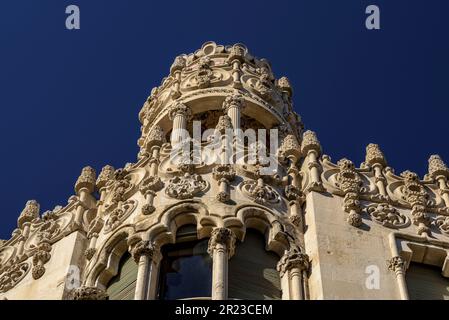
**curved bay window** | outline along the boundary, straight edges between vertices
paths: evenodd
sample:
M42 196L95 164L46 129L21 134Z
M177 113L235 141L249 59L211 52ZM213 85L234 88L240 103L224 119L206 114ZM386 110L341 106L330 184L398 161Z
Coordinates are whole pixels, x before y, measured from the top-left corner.
M197 239L196 225L187 225L179 228L177 232L176 243L163 246L161 252L163 257L160 266L160 270L158 294L158 298L162 300L188 299L203 298L207 299L211 297L212 277L212 261L207 251L208 243L208 239L202 240Z
M118 274L110 280L107 286L107 291L110 300L133 300L134 298L136 285L137 273L138 266L134 261L129 253L123 255L120 261L119 267Z
M281 285L279 273L276 269L279 258L276 254L265 250L265 240L263 236L257 232L252 230L248 230L243 243L239 244L236 248L235 254L229 261L228 295L230 299L261 300L281 300Z

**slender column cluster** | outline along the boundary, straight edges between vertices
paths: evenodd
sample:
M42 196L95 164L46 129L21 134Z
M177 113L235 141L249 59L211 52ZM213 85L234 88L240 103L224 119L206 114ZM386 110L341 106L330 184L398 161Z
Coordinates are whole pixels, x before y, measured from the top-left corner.
M319 142L316 136L315 132L309 130L303 133L303 138L301 148L301 152L307 159L307 164L310 171L310 182L307 188L307 191L323 191L324 189L321 181L320 174L320 164L318 161L318 159L321 154L321 147Z
M37 201L33 200L29 200L20 215L18 219L18 227L21 231L21 236L19 239L18 250L17 255L20 256L23 254L25 241L29 236L31 223L33 220L41 218L39 217L40 206Z
M386 180L382 172L387 165L386 159L385 159L384 155L377 144L369 144L366 148L366 155L365 162L370 165L371 165L374 171L375 179L375 183L378 189L380 196L383 200L387 200L388 196L386 190Z
M171 91L171 98L176 99L181 96L180 87L181 77L181 73L183 69L186 65L186 61L184 57L182 56L177 56L170 69L170 72L174 80L173 85L173 87Z
M405 262L402 257L398 256L394 256L394 257L387 261L388 265L388 269L396 274L396 277L398 282L400 294L402 300L408 300L408 292L405 277Z
M78 204L76 210L75 221L75 225L77 229L82 229L83 224L84 212L86 211L87 207L88 198L93 191L94 193L96 182L96 174L94 169L90 167L86 167L82 169L81 174L76 182L75 187L75 191L79 198Z
M439 190L442 197L445 203L445 207L449 207L449 188L447 183L449 176L449 170L447 166L444 162L439 155L432 155L429 159L429 176L437 182L439 186Z
M235 88L239 88L243 86L240 80L240 71L241 65L244 61L245 59L245 55L246 51L244 47L238 44L237 44L233 46L232 46L229 53L228 61L232 66L232 72L233 82L232 86Z
M306 273L309 268L309 257L305 254L301 252L298 247L293 247L289 250L286 250L284 256L280 260L277 266L277 269L280 273L281 277L287 276L288 282L287 280L288 287L283 289L283 291L288 292L290 300L305 300L304 291L304 287L303 282L306 277Z
M138 265L138 270L136 283L135 300L142 300L155 299L151 295L151 284L155 285L154 282L155 278L155 274L157 274L159 268L158 264L160 260L156 258L158 257L157 250L158 252L156 245L147 240L141 240L134 245L130 250L134 260Z
M231 229L220 227L214 229L212 232L208 247L208 252L211 256L213 260L212 281L212 300L226 300L228 295L228 287L227 283L228 275L228 259L234 254L236 237Z

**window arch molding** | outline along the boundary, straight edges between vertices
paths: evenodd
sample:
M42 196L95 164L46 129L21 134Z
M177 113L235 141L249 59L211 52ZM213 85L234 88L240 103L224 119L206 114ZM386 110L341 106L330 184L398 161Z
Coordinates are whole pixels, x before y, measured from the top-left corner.
M118 274L119 271L120 261L122 257L129 249L128 240L134 232L134 228L127 226L117 230L113 235L112 234L100 250L96 260L92 260L92 267L90 267L86 277L86 286L93 286L104 290L111 279Z

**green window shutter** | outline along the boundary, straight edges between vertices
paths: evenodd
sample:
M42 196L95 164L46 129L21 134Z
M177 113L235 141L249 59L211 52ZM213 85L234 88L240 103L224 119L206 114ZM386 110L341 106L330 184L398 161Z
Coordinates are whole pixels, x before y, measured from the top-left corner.
M107 291L110 300L133 300L134 298L136 285L137 273L138 266L134 261L129 253L128 253L123 256L121 260L118 274L110 281L108 286Z
M280 276L276 269L279 257L273 253L265 250L265 242L263 236L249 229L246 235L244 242L238 245L234 256L229 260L228 281L228 295L230 299L259 300L281 300L281 291Z
M441 268L417 263L411 263L406 273L406 278L409 294L409 298L412 300L449 300L449 278L444 278L441 274Z

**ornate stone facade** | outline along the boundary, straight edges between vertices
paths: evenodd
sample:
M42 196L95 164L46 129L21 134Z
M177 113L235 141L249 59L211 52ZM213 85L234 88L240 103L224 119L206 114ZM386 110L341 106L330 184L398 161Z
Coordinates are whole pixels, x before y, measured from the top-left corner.
M284 299L408 299L405 273L410 262L440 263L444 274L449 275L448 257L431 258L449 248L449 170L441 158L435 155L429 159L429 174L422 179L410 171L396 175L377 144L366 146L366 160L359 168L347 158L335 163L325 154L316 134L304 127L292 104L293 90L287 77L275 78L268 61L252 56L244 45L225 46L207 42L194 53L177 57L160 85L152 90L139 115L142 135L137 141L140 148L137 160L118 169L106 165L97 177L94 168L85 166L75 184L75 192L66 205L40 215L39 204L33 200L27 202L10 239L0 241L0 299L73 299L77 300L108 299L105 289L117 271L120 258L128 251L138 266L135 299L156 299L158 265L162 258L161 247L176 242L177 230L185 225L195 224L198 239L209 239L208 252L212 260L212 299L228 299L228 266L249 229L257 229L265 238L265 247L279 258L277 269ZM242 143L238 131L250 129L276 130L277 138L265 144L276 149L264 154L262 142L242 147L240 157L245 160L255 154L254 162L236 160L236 154L226 152ZM367 290L365 269L372 265L378 266L382 283L381 290ZM218 139L200 139L186 135L194 121L199 121L203 129L210 129ZM197 146L187 152L175 152L177 147ZM415 251L419 248L429 248L424 258Z

